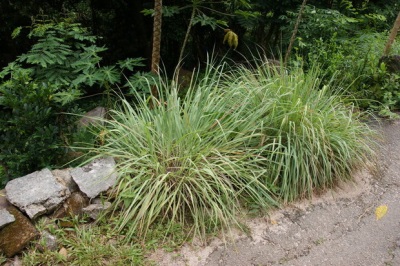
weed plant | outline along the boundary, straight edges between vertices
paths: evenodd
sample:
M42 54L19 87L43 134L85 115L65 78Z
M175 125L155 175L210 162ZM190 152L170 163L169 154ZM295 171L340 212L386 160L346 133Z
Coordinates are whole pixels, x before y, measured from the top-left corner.
M117 230L124 233L127 239L137 238L144 239L153 224L181 224L187 234L204 240L207 234L219 229L228 230L233 225L240 226L239 217L243 206L257 206L262 209L275 205L277 198L285 202L311 195L312 191L334 185L337 180L350 178L352 171L365 164L373 152L370 146L371 130L359 120L360 113L355 112L353 107L343 103L339 95L330 93L329 86L321 87L318 69L305 73L297 69L288 75L283 69L276 71L261 63L256 69L237 68L232 70L223 65L209 64L202 79L194 77L185 97L179 98L176 86L166 83L158 83L160 100L137 97L137 106L132 106L127 100L122 100L122 107L111 112L111 120L105 120L103 145L99 146L94 157L111 156L117 159L118 183L115 189L114 214L117 218Z
M44 239L39 239L32 243L31 248L22 254L22 261L23 265L77 265L81 266L110 265L144 265L143 256L141 248L137 245L131 244L123 244L122 236L113 234L111 228L114 223L110 220L108 224L99 225L89 224L83 224L84 220L75 217L71 218L64 218L66 222L70 222L73 226L69 228L60 228L53 222L46 222L46 219L39 220L36 226L40 232L48 231L52 235L56 237L59 247L55 251L46 248L46 244ZM58 250L65 247L66 253L62 254Z

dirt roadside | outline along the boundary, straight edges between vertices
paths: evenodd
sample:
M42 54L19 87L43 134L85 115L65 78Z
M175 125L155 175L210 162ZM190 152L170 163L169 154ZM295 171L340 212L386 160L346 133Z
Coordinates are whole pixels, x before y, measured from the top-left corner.
M272 213L270 217L253 219L248 222L252 235L236 234L232 244L224 245L221 240L215 239L205 247L197 246L193 244L184 246L180 251L172 253L158 251L152 255L150 259L156 261L158 265L165 266L175 265L204 266L226 266L233 265L237 266L302 265L341 265L345 266L360 265L379 266L383 265L392 266L400 265L400 121L388 123L383 123L380 127L384 141L381 152L378 174L373 175L367 171L356 174L354 182L342 184L337 188L313 199L292 204ZM378 221L375 216L375 209L381 205L387 205L388 209L387 214Z

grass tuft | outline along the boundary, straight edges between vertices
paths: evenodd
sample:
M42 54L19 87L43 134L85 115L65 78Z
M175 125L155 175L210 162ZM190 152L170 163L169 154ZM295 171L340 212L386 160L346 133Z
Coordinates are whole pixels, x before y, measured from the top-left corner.
M366 113L358 111L354 105L345 103L345 98L336 91L333 83L322 85L318 68L313 68L306 73L299 69L295 69L289 74L279 71L284 74L276 75L261 65L257 68L250 70L242 68L237 73L238 78L234 86L239 86L255 95L253 103L249 110L264 109L265 115L261 120L264 145L268 146L263 154L272 162L269 166L269 174L265 178L265 183L279 188L278 196L285 202L291 201L302 197L309 197L314 190L332 187L339 180L347 180L351 178L352 173L360 167L367 165L370 159L374 157L374 141L375 133L362 120Z
M362 114L343 102L340 95L331 93L330 84L322 86L317 68L305 73L297 68L288 75L285 69L272 69L263 63L252 69L242 67L231 69L224 64L216 66L209 64L202 79L195 74L185 97L179 97L176 86L167 82L158 84L160 99L145 99L137 95L135 106L123 98L121 108L111 111L111 120L105 121L103 145L96 148L96 157L113 156L117 161L119 179L115 191L114 211L117 221L117 230L124 233L127 239L145 239L153 224L181 224L187 234L204 240L207 234L219 230L228 230L234 225L241 227L238 218L244 206L258 206L263 209L276 205L277 200L287 202L301 197L310 196L315 189L322 189L334 185L338 180L350 178L353 171L367 162L373 151L371 147L373 132L358 118Z

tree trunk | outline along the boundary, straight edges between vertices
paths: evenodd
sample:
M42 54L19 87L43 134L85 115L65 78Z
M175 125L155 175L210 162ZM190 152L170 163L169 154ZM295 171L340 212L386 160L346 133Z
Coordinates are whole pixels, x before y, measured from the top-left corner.
M155 0L154 13L153 35L152 61L151 62L151 72L158 74L159 72L160 53L161 41L161 36L162 14L162 0ZM158 91L156 86L152 86L151 91L152 95L157 99L158 99Z
M395 39L400 28L400 10L398 14L398 15L391 31L383 53L383 56L387 56L389 53L393 43Z

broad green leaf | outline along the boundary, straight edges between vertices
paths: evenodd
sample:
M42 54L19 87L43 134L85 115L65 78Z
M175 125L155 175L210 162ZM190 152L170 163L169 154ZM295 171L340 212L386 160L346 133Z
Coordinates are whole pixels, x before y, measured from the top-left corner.
M60 103L61 105L65 105L76 100L77 99L81 96L82 96L82 92L77 89L69 89L71 90L56 93L54 94L53 95L52 99L56 102Z
M107 82L111 84L115 84L115 83L119 82L119 76L120 78L119 72L114 68L116 67L107 66L106 67L102 67L100 70L100 72L103 76L103 82Z
M119 65L121 69L127 69L131 71L133 71L133 68L136 67L140 66L145 66L144 62L143 64L144 58L139 57L141 58L128 58L124 60L118 61L118 65Z

